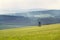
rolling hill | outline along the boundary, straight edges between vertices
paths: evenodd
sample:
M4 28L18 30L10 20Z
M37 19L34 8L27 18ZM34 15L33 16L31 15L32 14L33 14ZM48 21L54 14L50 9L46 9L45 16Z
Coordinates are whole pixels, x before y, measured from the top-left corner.
M20 28L16 28L10 29L0 30L0 40L60 40L60 24L54 24L50 25L42 25L41 27L35 26L24 27Z

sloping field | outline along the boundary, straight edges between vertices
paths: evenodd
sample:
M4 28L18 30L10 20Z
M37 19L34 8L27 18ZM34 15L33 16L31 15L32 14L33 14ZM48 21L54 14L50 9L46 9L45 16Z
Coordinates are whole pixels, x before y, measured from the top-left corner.
M30 27L17 28L8 29L0 30L0 40L60 40L60 24L54 24L50 25L42 25L41 27L35 26L30 26L32 27L28 26Z

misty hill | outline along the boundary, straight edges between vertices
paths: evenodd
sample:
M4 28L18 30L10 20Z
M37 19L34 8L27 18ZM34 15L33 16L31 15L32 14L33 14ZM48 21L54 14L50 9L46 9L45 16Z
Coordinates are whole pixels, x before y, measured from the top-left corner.
M17 16L5 15L0 15L0 24L16 24L14 25L18 24L22 24L20 25L24 24L28 24L30 21L30 19L26 17L22 16Z
M35 18L36 19L37 16L41 18L41 14L44 19L46 17L47 18L47 17L50 18L51 17L53 18L54 17L54 18L59 20L60 19L60 10L42 10L42 11L41 10L40 11L39 10L38 11L37 10L36 11L31 11L31 10L27 12L21 12L21 13L18 13L18 12L13 14L11 13L11 15L9 16L8 14L7 16L3 15L2 16L0 15L0 21L4 19L5 20L9 21L9 20L12 20L14 22L14 20L18 20L21 21L22 19L21 18L23 18L23 19L26 18L26 19L29 19L29 18ZM19 20L19 17L20 17L20 20ZM8 19L8 18L11 18L11 19ZM6 17L7 19L4 18ZM2 17L4 17L3 19ZM11 15L13 15L11 16ZM22 17L21 17L22 16ZM44 17L43 16L44 16ZM2 19L1 19L2 18ZM8 19L8 20L7 20ZM16 21L15 22L16 22Z
M13 14L13 15L15 15L15 16L21 16L22 15L22 16L27 16L28 17L28 14L29 16L33 16L34 15L48 14L52 16L55 16L55 17L60 17L60 10L42 10L42 11L41 10L38 10L38 11L36 10L36 11L32 11L32 10L28 11L27 12L15 13L15 14ZM11 15L12 15L12 14Z
M22 13L16 13L12 15L0 15L0 28L8 27L9 26L9 27L13 27L11 26L12 24L14 28L15 27L19 27L22 26L20 27L25 26L30 26L34 25L32 26L38 25L38 18L40 20L41 24L50 24L55 23L53 24L58 23L60 23L60 10L47 10L43 11L33 11ZM9 25L8 26L7 26L5 25ZM4 27L2 27L2 26L3 26Z
M38 18L42 24L48 24L55 23L59 23L60 22L60 18L50 17L41 18L37 17L27 17L21 16L17 16L5 15L0 15L0 24L4 24L7 25L5 24L10 25L38 25Z

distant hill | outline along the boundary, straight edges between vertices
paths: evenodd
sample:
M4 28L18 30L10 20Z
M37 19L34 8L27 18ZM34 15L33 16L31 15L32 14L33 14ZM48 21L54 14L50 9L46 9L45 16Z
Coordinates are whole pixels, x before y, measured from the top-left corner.
M0 24L4 24L7 25L5 24L10 25L38 25L38 18L42 23L43 24L47 24L56 23L60 22L60 18L50 17L43 18L35 17L30 17L18 16L6 15L0 15Z
M12 14L11 12L11 15L0 15L0 25L2 28L7 27L6 25L8 25L10 28L10 26L13 27L11 26L12 24L14 28L15 26L18 27L22 26L20 27L25 26L33 26L38 25L38 18L40 20L41 24L44 24L42 25L47 24L51 24L60 23L60 10L45 10L41 11L37 10L39 11L31 11L20 13L16 13ZM4 27L2 27L2 26L3 26Z
M38 10L34 11L30 10L32 11L29 11L21 13L16 13L12 15L18 16L21 15L19 16L23 15L21 16L27 16L28 14L31 15L37 15L44 14L48 14L58 17L59 16L60 18L60 10L41 10L43 11L40 10L36 11Z
M17 16L5 15L0 15L0 29L10 28L19 27L31 25L31 20L27 17L21 16Z
M20 25L24 24L28 24L30 21L31 20L27 17L21 16L17 16L5 15L0 15L0 24L16 24L14 25L18 24L22 24Z

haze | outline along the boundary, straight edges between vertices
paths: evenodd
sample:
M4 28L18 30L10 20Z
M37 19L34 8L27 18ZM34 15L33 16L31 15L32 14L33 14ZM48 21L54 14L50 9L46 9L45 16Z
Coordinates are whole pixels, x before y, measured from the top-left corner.
M24 9L40 9L38 8L47 9L60 9L60 0L0 0L0 14L4 14L8 12L8 9L9 10L14 10L14 11ZM9 11L9 12L13 12L11 11Z

